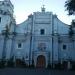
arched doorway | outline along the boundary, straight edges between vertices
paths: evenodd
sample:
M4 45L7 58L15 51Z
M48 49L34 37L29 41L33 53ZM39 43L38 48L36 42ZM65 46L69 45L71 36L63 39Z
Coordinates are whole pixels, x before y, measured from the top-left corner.
M41 55L37 57L37 62L36 67L41 68L45 68L46 66L46 61L45 56Z

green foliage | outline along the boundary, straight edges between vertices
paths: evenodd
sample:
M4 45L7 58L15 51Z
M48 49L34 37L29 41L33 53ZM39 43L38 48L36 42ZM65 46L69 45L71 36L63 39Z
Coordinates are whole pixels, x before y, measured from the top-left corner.
M72 20L72 24L71 22L72 27L75 27L75 20Z
M73 27L74 29L75 27L75 21L73 19L71 25L69 29L69 33L70 37L72 37L74 33Z
M75 15L75 0L67 0L65 3L66 10L68 11L68 15Z
M7 62L7 67L14 67L14 60L13 62L14 58L13 56L12 58L10 58Z
M15 61L16 65L16 67L23 67L21 68L27 67L27 65L24 60L25 59L20 60L22 59L16 59L16 63Z
M4 63L5 65L5 61L1 60L0 63L0 68L4 68L5 67Z
M71 38L74 33L72 27L73 26L70 26L69 30L69 34Z
M17 34L16 32L12 32L12 33L15 37Z
M5 30L2 31L2 34L6 36L4 37L8 37L9 33L9 29L8 25L6 25Z

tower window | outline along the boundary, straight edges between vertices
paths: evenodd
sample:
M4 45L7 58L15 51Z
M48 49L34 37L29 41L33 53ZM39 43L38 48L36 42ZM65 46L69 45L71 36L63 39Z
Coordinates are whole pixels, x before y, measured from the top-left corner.
M63 49L66 50L67 46L65 45L63 45Z
M45 34L45 30L43 29L41 29L40 32L41 35L44 35Z
M18 43L17 47L18 45L18 49L21 49L22 47L22 43Z
M1 16L0 18L0 23L1 21Z

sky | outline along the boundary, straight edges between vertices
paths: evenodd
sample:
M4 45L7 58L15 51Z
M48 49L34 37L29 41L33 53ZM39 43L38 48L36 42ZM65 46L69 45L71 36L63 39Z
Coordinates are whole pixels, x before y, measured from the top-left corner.
M70 16L66 15L69 13L66 11L65 10L65 6L64 8L65 2L67 0L11 0L11 1L14 6L14 15L16 19L17 24L21 23L27 19L28 15L33 13L34 12L41 11L41 8L44 3L46 10L46 11L53 12L53 14L56 14L59 19L63 22L67 24L71 24L72 19L75 19L75 16Z

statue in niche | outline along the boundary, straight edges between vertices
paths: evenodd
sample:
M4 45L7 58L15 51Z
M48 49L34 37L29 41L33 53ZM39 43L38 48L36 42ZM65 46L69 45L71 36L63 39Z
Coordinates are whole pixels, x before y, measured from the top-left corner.
M41 43L38 45L38 49L41 51L45 51L46 49L46 44L45 43Z

